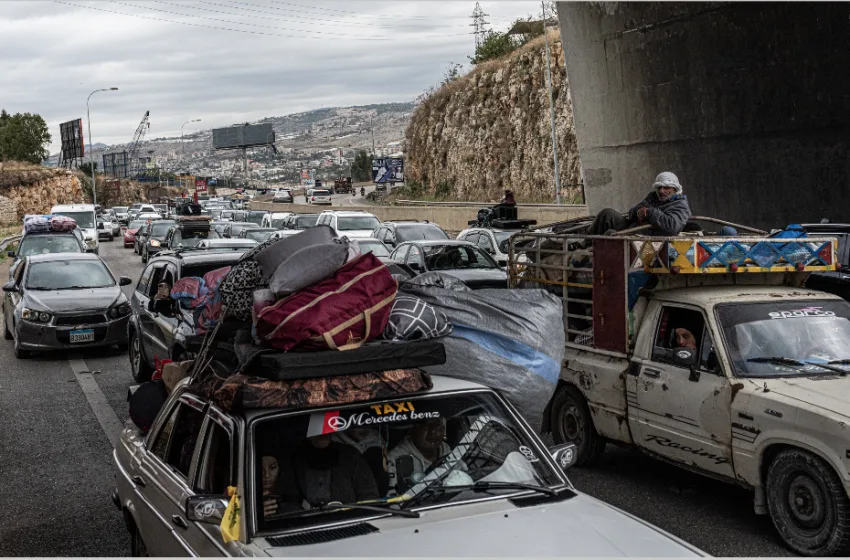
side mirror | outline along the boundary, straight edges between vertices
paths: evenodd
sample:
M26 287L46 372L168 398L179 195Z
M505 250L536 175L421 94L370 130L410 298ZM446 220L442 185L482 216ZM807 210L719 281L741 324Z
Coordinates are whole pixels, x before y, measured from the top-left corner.
M105 229L105 226L103 222L99 222L97 225L97 229Z
M678 347L673 349L672 353L673 361L676 365L687 367L697 365L698 357L695 349L691 348Z
M575 464L577 457L577 449L575 445L570 443L550 446L549 451L552 458L561 469L565 471Z
M219 496L207 495L189 496L186 505L186 516L189 521L219 525L223 519L228 504L228 500Z
M15 251L8 251L7 256L11 258L15 258Z
M15 281L10 281L3 285L2 290L5 292L17 292L19 291L17 285Z
M410 268L417 271L421 270L421 267L419 263L417 262L412 262L408 264Z
M122 286L126 286L132 284L132 279L128 277L122 275L119 279L119 285Z

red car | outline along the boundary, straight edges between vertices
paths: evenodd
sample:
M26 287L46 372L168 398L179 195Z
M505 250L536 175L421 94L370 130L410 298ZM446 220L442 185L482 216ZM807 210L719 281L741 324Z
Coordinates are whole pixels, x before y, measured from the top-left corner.
M126 248L131 247L135 247L136 235L141 227L146 223L143 221L134 221L129 223L127 227L124 231L123 242L123 247Z

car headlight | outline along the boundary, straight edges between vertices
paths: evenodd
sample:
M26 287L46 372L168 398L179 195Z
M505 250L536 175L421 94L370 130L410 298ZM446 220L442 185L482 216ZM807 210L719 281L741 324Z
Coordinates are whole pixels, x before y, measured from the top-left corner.
M125 302L109 309L108 313L109 317L113 319L126 316L130 314L131 309L129 303Z
M155 239L150 241L150 245L153 247L159 247L161 246L161 242L158 240Z
M40 323L48 323L51 318L51 314L47 312L43 311L33 310L28 308L24 308L22 312L22 319L33 322Z

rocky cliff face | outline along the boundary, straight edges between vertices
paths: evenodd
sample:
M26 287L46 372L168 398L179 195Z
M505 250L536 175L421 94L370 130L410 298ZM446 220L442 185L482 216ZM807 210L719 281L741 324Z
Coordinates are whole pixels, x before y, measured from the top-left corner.
M83 201L83 191L79 173L63 169L55 169L34 165L15 162L0 162L0 197L4 198L2 206L4 210L2 218L6 222L13 222L21 220L25 214L47 213L53 205Z
M480 64L469 74L437 90L416 109L406 133L406 173L408 180L423 185L427 193L448 199L469 200L498 200L505 188L511 188L519 202L553 202L555 194L554 170L544 43L542 36L502 59ZM563 52L558 34L550 31L549 38L562 197L565 202L581 202L579 160Z

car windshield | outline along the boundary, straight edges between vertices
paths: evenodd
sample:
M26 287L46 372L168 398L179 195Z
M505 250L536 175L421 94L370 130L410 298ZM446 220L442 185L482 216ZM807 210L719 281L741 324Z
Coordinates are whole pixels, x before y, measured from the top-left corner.
M133 230L137 230L144 226L146 222L144 221L134 221L129 223L128 228L129 229Z
M231 231L231 237L238 237L241 232L247 229L254 229L258 228L257 224L249 223L237 223L232 226Z
M281 229L283 226L286 220L286 218L280 218L276 219L272 219L271 222L271 227L275 228L276 229Z
M380 223L375 216L357 216L355 217L338 217L338 223L337 228L339 231L362 230L367 230L371 231L378 227Z
M229 218L233 216L234 212L232 211L222 211L220 215L220 218Z
M180 244L185 248L196 247L200 241L207 239L219 239L220 235L213 230L206 231L204 230L191 230L183 231L179 230L176 230L172 239L171 246L175 247Z
M40 254L68 252L74 252L78 253L82 251L79 241L72 235L27 235L21 240L18 252L18 257L25 257Z
M211 223L211 228L215 231L220 234L223 233L229 222L213 222L215 223Z
M170 221L158 221L153 223L150 230L150 236L157 238L164 238L167 233L170 229L176 222Z
M267 212L259 211L250 211L247 215L245 220L257 224L261 224L263 218Z
M770 302L723 304L717 306L716 311L735 372L739 377L768 377L802 375L835 375L835 371L816 365L821 364L850 371L850 304L844 301L830 300L808 300L804 302Z
M83 228L95 228L95 213L92 211L81 211L79 212L57 212L56 214L68 217L74 219L76 222L78 227Z
M260 243L268 239L272 235L273 231L264 231L260 230L258 231L248 230L244 238L249 239L256 241Z
M396 227L396 238L398 242L421 240L440 240L449 239L448 235L438 226L431 224L401 225Z
M499 251L504 254L508 254L508 244L509 240L514 233L512 232L493 232L497 242Z
M29 263L26 288L32 290L55 290L97 288L115 286L115 281L108 269L100 260L53 260L46 262Z
M298 216L296 220L296 229L306 229L315 226L319 215L304 215L302 216Z
M465 269L491 269L498 268L497 264L487 255L477 247L459 245L437 246L425 246L426 267L430 271Z
M254 422L253 464L257 465L256 503L260 530L278 530L339 521L375 512L356 509L323 509L321 505L336 501L346 504L371 504L377 507L414 507L443 506L525 491L515 484L548 488L565 483L542 456L548 452L517 423L501 401L487 390L457 394L440 394L346 406L331 410L265 417ZM477 483L488 489L476 492L469 486Z
M121 213L125 213L128 211L128 207L113 207L112 209L116 214Z
M362 253L372 252L376 257L389 257L390 253L387 247L381 241L372 241L362 240L358 242Z

